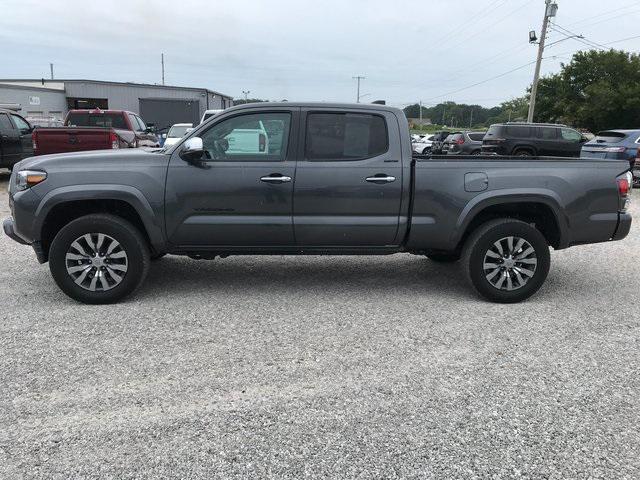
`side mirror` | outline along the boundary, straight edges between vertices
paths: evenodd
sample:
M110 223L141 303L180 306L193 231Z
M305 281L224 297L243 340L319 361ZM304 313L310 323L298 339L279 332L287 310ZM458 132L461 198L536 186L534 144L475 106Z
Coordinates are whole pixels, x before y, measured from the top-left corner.
M167 138L167 134L165 133L164 133L161 135L163 139L166 139Z
M183 145L180 153L180 157L184 160L190 163L195 162L201 159L204 152L203 142L200 137L193 137L186 140Z

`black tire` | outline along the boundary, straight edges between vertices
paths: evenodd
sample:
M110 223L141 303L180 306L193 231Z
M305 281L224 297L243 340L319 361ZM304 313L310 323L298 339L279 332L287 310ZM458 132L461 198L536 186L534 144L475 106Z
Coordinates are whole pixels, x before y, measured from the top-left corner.
M516 156L523 157L529 157L534 156L533 152L527 149L516 149L514 152L515 157Z
M461 263L467 278L478 293L488 300L500 303L517 303L530 297L542 286L549 272L550 262L549 246L545 238L539 230L522 221L507 218L489 221L477 228L466 242L463 251ZM531 276L527 276L522 273L524 267L531 274L530 266L518 264L508 272L502 273L503 269L485 270L485 257L500 240L510 237L520 238L529 244L533 251L530 255L534 256L537 263ZM513 290L508 290L496 287L488 278L495 270L500 270L495 278L497 282L503 274L512 286L519 282L515 279L516 272L522 278L527 277L526 283ZM509 258L519 258L514 254L510 254ZM495 263L500 263L506 260L500 259ZM528 258L528 263L533 260Z
M481 150L476 150L472 152L472 155L477 156L477 155L481 155L482 151L481 153Z
M149 248L146 241L141 233L134 225L120 217L107 214L92 214L76 219L65 226L56 234L49 251L49 265L52 276L63 292L73 299L83 303L92 304L102 304L115 303L134 292L143 282L148 272L150 259ZM118 249L124 251L126 255L127 269L121 278L120 282L108 289L91 291L77 284L72 276L67 270L67 255L70 251L72 243L84 235L94 233L107 235L120 244ZM88 278L95 276L90 273ZM95 267L104 269L109 267Z
M161 253L159 254L154 254L150 256L150 260L153 261L157 261L161 259L166 256L166 253Z
M426 257L437 263L452 263L457 262L460 258L460 254L451 254L440 253L436 254L430 254Z
M422 152L422 155L430 155L431 153L431 148L429 147L425 147Z

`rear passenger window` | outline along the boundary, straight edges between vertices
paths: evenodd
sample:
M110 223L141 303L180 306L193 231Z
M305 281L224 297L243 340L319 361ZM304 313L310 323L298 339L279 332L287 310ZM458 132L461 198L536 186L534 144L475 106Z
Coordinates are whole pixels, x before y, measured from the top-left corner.
M469 136L469 138L474 141L481 141L484 139L485 133L471 133L467 135Z
M371 114L341 113L310 113L307 118L307 127L305 153L306 159L313 160L348 161L369 158L380 155L388 151L388 136L386 123L383 117Z
M557 129L555 128L543 127L542 128L538 128L538 138L544 139L545 140L555 140L557 137Z
M507 126L506 131L508 136L518 138L527 138L531 136L531 128L526 126Z

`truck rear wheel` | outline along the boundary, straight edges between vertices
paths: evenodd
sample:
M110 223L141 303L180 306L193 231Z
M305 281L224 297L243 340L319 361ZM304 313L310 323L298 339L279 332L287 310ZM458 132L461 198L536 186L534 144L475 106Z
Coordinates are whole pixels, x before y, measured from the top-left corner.
M466 242L463 253L462 264L468 279L477 292L488 300L501 303L514 303L522 301L533 295L543 284L547 277L550 265L549 245L542 233L532 226L522 221L507 218L490 221L478 228Z
M64 226L54 238L49 253L49 265L52 276L63 292L75 300L90 304L104 304L117 302L137 289L147 275L150 259L149 249L145 240L137 228L129 222L117 216L105 214L91 214L77 219Z

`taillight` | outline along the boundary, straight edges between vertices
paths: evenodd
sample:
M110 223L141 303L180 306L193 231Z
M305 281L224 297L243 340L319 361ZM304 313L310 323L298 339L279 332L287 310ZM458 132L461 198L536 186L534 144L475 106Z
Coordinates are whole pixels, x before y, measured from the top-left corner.
M620 211L625 212L628 207L630 202L630 198L629 194L632 187L633 177L630 171L625 173L616 179L617 183L620 202Z
M459 138L461 139L458 139L454 142L458 145L461 145L465 143L465 142L464 138Z
M627 150L626 149L625 147L607 147L603 149L603 150L608 153L623 153Z
M266 148L266 136L263 134L259 134L259 150L260 152L264 152Z
M114 131L110 132L109 140L111 144L111 148L114 149L118 149L120 148L118 136L117 136Z
M630 183L627 177L623 177L625 178L620 178L617 180L619 195L622 197L627 197L629 193L631 186L630 188Z
M32 146L34 153L34 155L36 155L37 147L37 130L35 130L32 135Z

